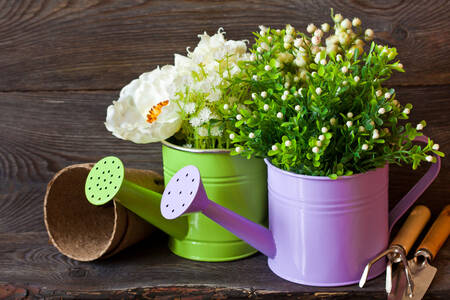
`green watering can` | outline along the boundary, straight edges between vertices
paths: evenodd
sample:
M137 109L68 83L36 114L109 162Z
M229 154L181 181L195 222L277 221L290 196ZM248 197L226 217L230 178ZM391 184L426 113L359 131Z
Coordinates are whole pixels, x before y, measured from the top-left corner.
M110 156L102 159L94 165L86 180L85 189L86 196L89 202L95 205L103 205L114 199L122 205L170 236L169 243L170 250L181 257L202 261L229 261L249 256L258 251L228 231L201 214L193 214L174 220L167 220L161 214L160 210L161 194L143 187L139 177L126 171L121 160L116 157ZM233 157L226 153L198 153L187 151L180 147L170 147L165 143L163 150L165 181L168 182L180 166L194 164L205 173L205 189L216 196L215 201L219 204L247 217L257 223L262 224L266 223L267 213L266 168L262 160L248 160L238 157Z

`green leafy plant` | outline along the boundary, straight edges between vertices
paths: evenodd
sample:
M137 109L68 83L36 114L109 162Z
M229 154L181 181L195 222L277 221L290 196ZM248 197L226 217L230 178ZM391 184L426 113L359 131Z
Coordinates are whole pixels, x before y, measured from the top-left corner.
M245 106L232 105L227 116L235 127L229 133L235 147L231 154L249 157L270 157L272 164L282 169L300 174L335 177L365 172L389 163L408 163L415 169L422 161L435 162L432 152L443 157L438 145L429 139L426 146L416 145L412 142L426 125L425 120L414 126L410 123L401 124L408 118L412 108L411 104L401 105L394 89L384 88L383 83L391 77L393 71L404 72L402 63L395 61L397 54L396 49L370 42L374 35L372 29L362 30L360 19L346 20L339 14L331 15L335 25L322 24L320 29L311 23L307 28L308 34L297 31L288 24L284 30L275 30L261 26L261 31L257 33L250 60L239 62L241 71L230 79L223 93L232 97L240 97Z

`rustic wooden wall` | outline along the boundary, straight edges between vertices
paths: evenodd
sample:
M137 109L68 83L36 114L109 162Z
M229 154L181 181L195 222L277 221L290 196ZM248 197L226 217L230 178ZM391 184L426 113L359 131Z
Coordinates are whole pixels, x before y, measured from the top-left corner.
M141 73L160 65L173 63L173 53L185 54L186 46L194 47L198 41L197 34L203 32L213 33L223 26L229 39L252 39L252 31L258 30L258 24L282 27L287 23L304 28L311 22L329 22L330 6L349 17L359 16L365 25L374 29L379 40L397 48L407 73L395 76L389 84L397 88L400 101L413 103L412 121L427 120L426 134L435 138L445 153L450 153L450 59L450 2L442 0L424 1L383 0L375 1L308 1L304 0L272 1L253 0L205 1L194 0L114 1L0 0L0 243L22 245L29 237L45 238L42 214L42 203L46 184L58 169L74 163L95 161L103 156L114 154L122 158L128 167L149 168L161 171L160 144L138 145L112 137L103 126L106 108L118 95L120 88ZM444 159L440 176L420 200L431 207L434 215L448 202L450 170L450 160ZM410 168L394 168L391 172L391 206L408 189L424 170L412 174ZM24 279L14 271L12 260L23 264L23 256L36 261L39 257L27 257L34 252L8 256L8 263L2 253L14 253L12 249L2 251L0 245L0 282L16 282ZM66 282L68 276L60 274L52 280L54 284ZM52 260L66 260L53 251ZM12 269L11 273L5 273L2 267Z

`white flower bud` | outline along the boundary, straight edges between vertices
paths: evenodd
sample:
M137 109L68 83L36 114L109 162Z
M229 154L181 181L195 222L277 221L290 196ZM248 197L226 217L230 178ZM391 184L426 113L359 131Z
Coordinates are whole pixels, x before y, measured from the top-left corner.
M429 155L425 157L426 161L431 162L432 162L433 158L431 155Z
M353 122L351 121L347 121L346 124L347 127L349 128L353 126Z
M367 144L363 144L361 148L364 152L365 151L368 150L369 146Z
M283 94L281 97L281 98L284 102L287 98L287 96Z
M285 35L284 39L283 39L285 43L289 43L293 42L293 37L291 35L287 34L288 35Z
M256 93L252 93L251 97L253 97L251 98L255 100L257 96L257 94Z
M382 90L377 90L376 92L376 96L379 97L381 97L382 93Z
M302 95L303 88L299 88L298 90L298 94Z
M313 36L311 40L312 44L316 46L320 44L321 40L321 38L317 36Z
M432 147L433 150L438 151L440 147L439 144L434 144Z
M337 61L341 61L342 59L342 55L338 54L336 57L336 59Z
M242 148L238 146L238 147L235 148L235 150L238 154L239 153L242 151Z
M270 71L271 70L271 66L269 65L267 65L264 67L265 71Z
M355 82L359 82L360 78L359 76L355 76L354 79Z
M352 26L352 24L349 19L345 18L341 23L342 28L346 29L350 29Z
M249 138L253 139L255 136L256 135L252 132L250 133L249 134Z
M365 132L365 127L361 126L360 125L358 131L361 132Z
M231 133L229 136L230 140L233 140L235 138L235 134Z
M362 23L360 19L358 18L354 18L352 22L352 25L355 27L361 26Z
M276 116L278 117L276 118L282 119L283 118L283 114L280 112L278 112Z
M236 114L236 118L238 121L242 120L242 116L243 115L239 114L237 116Z
M321 141L325 140L325 136L323 135L321 135L317 138Z
M378 112L381 116L382 115L386 112L385 108L381 107L382 108L379 108Z
M316 146L312 148L312 152L314 153L318 153L319 152L319 148Z
M229 105L228 104L224 104L223 107L224 110L228 110L229 109Z
M311 25L310 23L307 27L307 31L308 33L312 33L317 29L315 25L311 23Z
M404 115L405 114L409 114L410 113L410 109L406 108L403 110Z
M353 116L354 116L352 112L348 112L347 115L348 118L353 118Z
M371 40L374 38L374 32L373 30L369 28L370 29L366 29L365 33L365 37L366 41L370 41Z
M321 147L322 145L322 141L318 140L317 142L316 140L316 146Z
M344 86L345 86L349 83L347 81L343 81L342 84Z
M392 104L396 106L398 106L400 104L398 100L397 101L396 99L392 101Z
M403 64L401 63L400 62L397 66L401 69L403 69Z
M344 65L341 69L341 70L344 74L348 72L348 68L345 66Z
M286 147L290 147L292 145L291 141L287 140L286 142L285 140L285 145Z
M261 48L266 51L270 49L270 47L264 42L263 41L260 45Z
M423 129L424 127L420 122L418 125L417 123L416 130L418 130L419 131Z
M343 16L340 14L336 14L334 17L334 21L339 23L340 22L343 20Z
M300 111L301 108L300 105L296 105L294 109L297 111Z
M384 95L385 98L388 99L392 96L389 92L386 92Z
M376 129L374 129L372 134L372 138L374 139L378 139L379 137L379 131Z
M315 92L318 94L316 95L320 95L322 93L322 89L319 87L318 86L315 90Z
M320 62L321 65L326 65L327 63L326 59L322 59Z
M273 39L272 36L270 36L267 38L268 42L272 42Z
M302 41L303 43L302 39L298 38L294 40L294 46L298 48L302 46Z
M335 125L337 121L336 120L334 117L330 119L330 123L331 125Z
M329 32L330 28L330 25L327 23L325 23L321 25L321 28L323 32Z
M268 111L269 109L269 105L268 104L264 104L263 109L265 110L263 111Z
M260 92L262 93L260 94L262 98L266 98L267 96L267 92L266 91L262 91L264 92Z
M318 29L314 31L314 36L317 36L321 38L322 36L323 38L323 34L324 34L322 30Z
M322 127L321 130L322 133L327 133L328 132L328 128L324 127Z
M260 53L264 50L260 47L257 47L257 52Z
M278 149L279 148L275 145L272 145L271 149L274 151L277 151Z

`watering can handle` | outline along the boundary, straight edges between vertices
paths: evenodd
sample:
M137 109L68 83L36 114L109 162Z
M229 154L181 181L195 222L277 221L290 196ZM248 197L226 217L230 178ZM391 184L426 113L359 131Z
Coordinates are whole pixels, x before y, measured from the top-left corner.
M430 167L423 177L417 182L414 186L399 202L392 210L389 214L389 233L395 224L423 193L435 179L440 171L441 163L440 157L435 154L433 155L437 158L436 163L432 163ZM428 143L428 138L425 136L417 136L414 141Z

